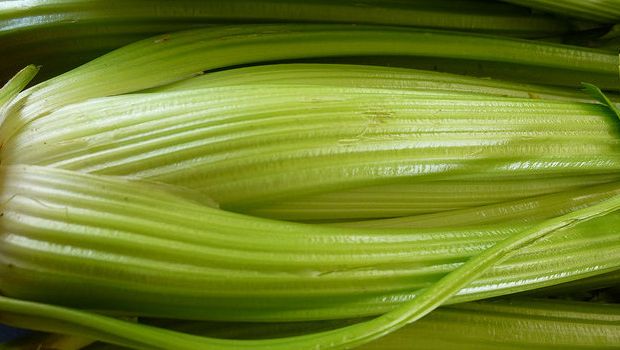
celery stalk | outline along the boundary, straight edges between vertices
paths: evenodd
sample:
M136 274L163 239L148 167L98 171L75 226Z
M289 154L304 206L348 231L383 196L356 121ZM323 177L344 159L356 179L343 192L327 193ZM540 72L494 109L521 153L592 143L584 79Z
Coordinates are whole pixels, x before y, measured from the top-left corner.
M320 348L341 349L362 345L398 329L424 316L450 298L454 293L480 276L488 269L527 246L549 235L604 216L620 208L620 196L600 203L544 222L514 234L485 251L473 257L451 273L442 278L412 300L393 310L374 319L334 330L292 337L263 340L228 340L204 337L198 337L125 322L90 313L50 305L21 301L0 296L0 307L4 319L19 324L27 324L38 329L67 332L123 345L141 348L158 347L162 348L193 349L200 347L206 347L214 349L248 348L259 349L313 349Z
M19 94L34 77L38 73L39 68L33 65L29 65L21 70L11 79L4 85L0 89L0 110L9 102Z
M455 6L453 1L442 0L409 2L402 0L381 1L375 0L356 1L348 0L333 2L322 0L303 1L281 0L173 1L153 1L131 0L127 1L79 0L22 0L0 2L0 46L5 50L0 59L0 81L8 79L23 61L45 64L41 76L46 78L66 71L109 51L138 40L162 33L216 24L283 22L320 22L393 25L448 29L532 38L569 33L573 28L569 22L551 16L536 14L516 6L503 3L492 3L476 0L460 0Z
M28 124L10 139L4 141L2 160L4 164L34 164L105 175L128 175L184 187L210 196L225 209L248 212L272 203L300 200L307 196L373 186L418 184L430 181L516 181L534 178L551 182L560 177L575 176L576 184L558 181L556 191L609 180L620 168L617 121L609 109L602 105L572 102L509 98L470 94L307 85L243 85L157 93L133 94L91 100L62 108Z
M600 304L583 302L550 300L531 298L511 298L511 299L477 302L442 307L437 309L424 318L376 341L357 348L365 350L377 349L406 350L412 347L423 350L454 349L522 349L526 347L541 350L564 349L599 349L614 348L620 340L618 331L620 316L620 306L611 304ZM357 320L342 320L315 322L287 323L224 323L168 320L146 321L151 324L188 333L232 339L251 339L304 334L343 326ZM87 350L118 350L122 347L100 343L87 348Z
M469 303L438 308L423 319L381 339L358 348L365 350L377 349L406 350L412 346L424 350L451 349L457 347L467 349L520 349L525 346L541 350L566 349L614 348L618 341L617 323L620 316L619 305L526 298L511 298L511 299ZM225 323L172 320L147 320L143 323L192 334L230 339L261 339L297 335L338 328L361 320L343 320L285 323ZM38 345L47 346L61 342L70 342L74 337L53 335L45 338L36 337L0 347L4 350L24 350L34 348ZM126 348L109 344L98 343L87 347L83 350L120 350Z
M431 288L441 277L466 265L470 259L518 232L539 225L540 221L530 223L442 228L389 230L344 228L286 223L239 215L200 205L158 185L103 176L87 175L50 168L18 166L5 169L2 200L5 204L1 220L4 232L1 248L0 286L4 295L128 314L222 320L301 320L367 316L385 312ZM619 269L620 242L615 232L620 216L612 214L565 229L534 244L493 268L455 296L450 302L470 300L516 292L559 283ZM593 202L592 209L606 202Z
M579 102L592 102L593 98L580 90L532 84L528 84L424 70L361 65L317 63L313 64L276 64L248 67L214 72L151 89L145 92L170 92L214 87L261 84L312 85L326 85L374 88L380 89L441 91L450 92L467 92L509 97L574 101ZM607 94L615 101L620 101L620 96L616 94Z
M22 108L14 107L0 129L0 139L7 139L26 123L63 106L91 98L125 93L150 88L188 78L206 70L275 60L342 56L397 55L477 60L520 65L534 68L543 69L558 69L566 72L588 74L590 82L605 88L618 88L618 56L603 51L531 41L453 32L393 27L330 25L277 24L273 25L243 25L193 30L168 34L135 43L103 56L74 70L40 84L22 93L16 103L25 104Z

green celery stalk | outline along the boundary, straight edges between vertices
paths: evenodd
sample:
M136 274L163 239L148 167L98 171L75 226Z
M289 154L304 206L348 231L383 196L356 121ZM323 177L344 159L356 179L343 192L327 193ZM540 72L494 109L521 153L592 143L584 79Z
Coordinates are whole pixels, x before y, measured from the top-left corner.
M105 175L128 175L184 187L210 196L225 209L248 212L271 203L300 199L309 196L372 186L417 184L430 181L505 181L537 179L550 182L567 175L576 178L576 183L563 180L552 186L558 191L582 185L609 182L620 168L617 120L604 105L530 99L519 99L470 94L307 85L245 85L158 93L133 94L92 100L67 106L29 123L10 139L5 139L2 151L2 164L35 164Z
M525 346L541 350L566 349L614 348L620 340L618 331L620 316L620 306L611 304L601 304L572 301L564 301L529 298L511 298L454 305L439 308L420 320L378 340L358 348L365 350L377 349L406 350L412 346L424 350L453 349L457 347L467 349L521 349ZM298 335L341 327L362 320L343 320L285 323L225 323L172 320L147 320L141 322L186 333L229 339L260 339ZM51 335L43 338L35 337L0 346L4 350L25 350L43 346L69 349L64 343L88 342L68 336ZM84 348L84 350L119 350L127 348L109 344L97 343Z
M566 32L571 28L567 22L548 16L536 14L513 5L472 0L460 0L457 7L452 1L440 0L431 1L427 0L418 1L414 4L401 0L382 1L370 0L359 2L346 0L335 3L323 0L311 0L303 3L287 0L269 0L253 1L243 0L200 2L182 0L174 3L163 1L143 1L137 0L117 1L53 0L49 1L22 0L3 4L0 8L0 19L4 32L62 25L71 28L71 24L92 23L174 23L205 23L209 24L221 22L305 22L375 24L439 28L523 36L544 36Z
M374 319L334 330L299 336L262 340L228 340L193 336L126 322L90 313L55 306L0 297L0 308L3 320L22 325L26 324L33 328L80 335L104 341L137 348L159 348L194 349L198 347L205 347L213 349L251 348L256 349L314 349L318 348L341 349L362 345L401 328L405 325L421 318L450 298L454 293L474 280L496 264L527 246L558 231L562 231L597 218L602 218L620 208L620 197L614 197L609 200L544 222L514 234L485 251L472 258L458 268L435 283L415 298L396 309Z
M575 74L587 74L590 82L605 88L618 89L618 56L603 51L531 41L444 31L393 27L302 24L275 24L271 25L242 25L200 29L164 35L135 43L103 56L74 70L40 84L23 92L0 129L0 139L6 140L26 123L63 106L95 97L114 95L150 88L188 78L207 70L277 60L344 56L393 55L439 57L497 62L546 70L555 69L566 72L568 76ZM555 83L551 78L548 83Z
M380 314L420 295L438 280L517 232L538 226L540 222L531 223L422 229L357 229L287 223L245 216L203 206L169 191L165 186L105 176L95 176L44 167L17 166L4 169L2 226L5 232L0 247L0 288L3 295L124 314L222 320L275 321L330 319ZM450 302L460 302L522 291L560 283L619 269L620 245L616 232L620 215L610 214L560 231L523 249L509 259L492 268L465 288L459 288L458 293ZM594 200L591 209L602 205Z
M20 70L16 75L0 88L0 111L14 98L19 94L34 77L38 71L38 67L31 65L29 65Z
M614 349L620 341L619 334L620 305L528 298L511 298L446 306L437 309L422 319L376 341L357 348L361 350L381 349L400 350L415 348L423 350L458 349L522 349L526 347L540 350L563 349ZM289 336L337 328L356 321L354 320L342 320L315 322L277 323L225 323L167 320L151 321L145 320L150 324L187 333L230 339L250 339ZM125 349L114 345L99 343L86 348L89 350L114 350Z
M375 0L356 1L348 0L333 2L322 0L299 1L285 0L171 1L117 0L110 1L96 0L20 0L0 2L0 46L5 50L0 60L0 81L7 80L19 67L20 62L32 62L45 65L40 77L50 77L68 70L119 47L147 37L168 32L216 24L282 22L306 22L372 24L439 28L532 38L564 34L574 29L569 22L546 15L534 14L515 5L474 0L459 0L455 6L454 1L443 0L410 2L402 0L381 1Z
M592 97L580 90L483 78L424 70L349 64L301 64L274 64L248 67L218 71L147 90L145 92L168 92L227 86L263 84L310 85L328 85L403 90L416 90L475 93L509 97L560 100L583 102L593 102ZM620 101L620 96L616 94L607 94L615 101Z

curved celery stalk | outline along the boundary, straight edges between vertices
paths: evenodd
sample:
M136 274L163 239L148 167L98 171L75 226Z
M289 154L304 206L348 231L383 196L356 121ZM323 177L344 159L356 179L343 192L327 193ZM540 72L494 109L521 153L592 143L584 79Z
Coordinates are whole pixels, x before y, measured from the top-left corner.
M33 65L29 65L24 68L18 72L15 76L8 81L0 89L0 112L5 107L3 106L9 102L19 94L34 77L38 73L39 68Z
M469 259L517 232L537 225L537 223L477 226L459 226L435 229L351 229L280 222L245 216L202 206L155 185L138 181L88 175L49 168L19 166L4 169L1 222L4 233L0 247L0 289L3 295L128 314L222 320L303 320L366 316L383 313L419 295L443 276L464 266ZM537 242L496 266L462 290L450 302L455 302L505 294L559 283L619 269L620 245L616 230L620 216L612 214L566 229Z
M495 180L550 179L567 176L592 177L581 184L611 181L596 176L614 176L620 168L620 153L617 123L610 111L602 105L453 93L306 85L246 85L159 93L132 94L92 100L68 106L30 123L3 144L2 164L34 164L108 175L128 175L185 187L209 195L225 209L247 211L274 202L292 200L311 195L371 186L407 184L441 180L478 182ZM560 182L555 187L557 191L576 186Z
M213 26L208 24L200 25L186 22L178 23L170 23L166 22L152 23L133 22L129 23L86 23L71 21L62 21L52 26L45 26L41 28L11 29L7 31L0 30L0 43L4 50L3 54L0 58L0 81L6 80L26 62L31 62L41 65L42 69L33 81L38 83L57 76L118 48L143 39L159 34L195 28Z
M587 83L582 83L586 91L598 101L602 104L608 107L615 115L620 120L620 110L617 105L610 100L608 96L603 93L597 86Z
M216 24L276 22L322 22L393 25L450 29L522 37L543 37L565 34L573 29L569 22L550 16L537 14L513 5L476 0L460 0L457 7L449 0L421 1L393 1L367 0L363 1L343 0L336 2L321 0L300 1L284 0L232 0L198 1L132 0L128 1L110 0L22 0L0 2L0 46L4 50L0 60L0 81L7 79L26 61L45 65L40 77L48 78L66 71L119 47L154 35Z
M120 94L149 88L185 79L206 70L276 60L344 56L389 55L440 57L509 63L528 67L557 69L585 73L599 86L618 88L618 56L603 51L523 40L441 31L393 27L330 25L311 25L277 24L273 25L243 25L201 29L168 34L135 43L103 56L69 72L40 84L22 93L16 106L7 112L8 116L0 129L0 139L7 140L26 123L63 106L90 98Z
M620 317L620 305L528 298L513 298L440 307L422 319L380 339L357 348L361 350L407 350L414 346L419 350L464 349L478 350L483 349L494 350L533 348L538 350L571 349L613 349L620 341L619 325ZM167 320L146 322L165 328L193 334L230 339L257 339L296 335L336 328L355 322L357 320L342 320L315 322L277 323L225 323ZM100 343L86 348L90 350L121 350L119 346Z
M454 92L466 92L511 97L575 101L580 102L592 102L593 98L581 91L573 89L489 79L439 72L413 69L347 64L298 64L277 64L246 67L215 72L147 90L146 92L167 92L226 86L262 84L311 85L328 85L402 90L401 89ZM608 94L614 101L620 101L620 95Z
M362 1L342 0L336 3L324 0L311 0L301 3L288 0L262 0L258 1L242 0L199 2L183 0L172 3L167 1L111 0L106 1L64 0L39 1L35 0L20 0L1 4L0 9L0 24L3 32L18 30L23 32L29 29L62 25L68 28L77 27L82 23L136 22L138 26L142 23L193 23L210 24L230 21L239 22L323 22L396 25L484 32L508 35L535 36L546 36L566 32L571 28L568 23L559 19L531 12L513 5L472 0L459 1L458 7L453 2L444 0L420 0L415 3L402 0L384 1L370 0Z
M453 349L457 347L465 349L517 349L525 346L543 350L564 349L570 346L571 349L612 348L620 341L618 337L618 321L620 317L619 305L526 298L513 298L488 302L475 302L438 308L420 320L378 340L357 348L365 350L377 349L406 350L414 344L416 348L424 350ZM186 333L229 339L261 339L304 334L341 327L362 320L342 320L311 322L279 323L225 323L167 320L150 321L146 319L145 323ZM66 336L51 335L45 338L36 337L0 347L7 350L24 350L42 346L56 345L70 342L79 343L82 339ZM97 343L84 350L119 350L125 348L109 344Z
M470 259L458 268L439 280L412 300L396 309L374 319L334 330L292 337L262 340L228 340L194 336L121 321L80 311L54 306L16 300L0 296L0 309L4 318L30 323L33 327L76 334L136 348L157 348L194 349L203 347L222 350L246 348L259 349L289 349L293 347L297 349L342 349L362 345L401 328L405 325L421 318L446 301L455 293L483 274L488 269L527 246L559 230L563 230L605 215L620 209L620 197L614 197L606 201L544 222L512 235Z

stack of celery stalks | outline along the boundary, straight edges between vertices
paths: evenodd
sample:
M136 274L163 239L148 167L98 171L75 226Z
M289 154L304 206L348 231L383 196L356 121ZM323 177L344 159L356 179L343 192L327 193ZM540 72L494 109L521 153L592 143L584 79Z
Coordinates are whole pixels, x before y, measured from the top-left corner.
M620 349L620 22L620 0L339 0L210 0L12 0L0 2L0 105L0 323L33 331L2 345L0 349L160 349L164 350L227 349L476 349Z

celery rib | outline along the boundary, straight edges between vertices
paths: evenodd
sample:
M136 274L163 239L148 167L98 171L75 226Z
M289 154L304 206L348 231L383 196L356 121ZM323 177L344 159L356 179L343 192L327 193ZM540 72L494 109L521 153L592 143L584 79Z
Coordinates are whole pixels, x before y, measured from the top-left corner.
M414 343L417 348L426 350L451 349L457 347L465 349L517 349L526 346L542 350L565 349L570 346L570 349L613 348L617 342L617 321L620 314L617 305L527 298L511 298L513 299L470 303L439 308L421 320L385 337L379 342L372 342L359 348L366 350L377 349L402 350L409 349ZM353 323L360 320L344 320L313 322L279 323L224 323L171 320L144 320L145 323L192 334L230 339L247 339L289 336L331 329ZM43 339L37 338L15 344L14 350L21 350L26 346L34 347L38 344L54 344L64 339L56 335ZM110 344L98 343L88 347L87 350L122 350L126 349ZM558 336L566 340L562 345L555 342ZM24 319L22 322L31 324L32 320ZM72 337L66 337L65 342L70 342ZM76 342L83 341L82 338L75 338ZM499 337L503 342L496 342ZM9 321L17 322L14 318Z
M325 86L269 86L268 90L260 85L242 88L224 87L190 91L130 95L97 99L65 107L29 124L2 147L4 164L22 163L42 165L107 175L129 175L198 190L211 197L224 208L247 212L273 202L390 183L419 183L434 180L484 181L529 178L539 175L552 179L563 176L589 176L611 176L619 169L617 125L606 106L572 102L521 99L444 93L431 93ZM381 215L396 216L388 212Z
M438 28L449 28L468 31L495 32L505 34L513 33L532 36L545 35L567 31L569 26L566 22L549 16L533 14L516 6L498 3L490 4L478 1L460 1L458 10L448 1L418 1L414 6L406 1L395 1L385 2L370 0L363 4L347 0L336 3L322 0L313 0L302 3L291 1L266 0L256 1L239 0L198 3L191 1L177 1L174 5L164 1L105 1L59 0L42 2L37 0L22 0L1 5L0 14L4 30L23 30L41 27L47 27L62 24L70 28L72 23L108 23L112 19L123 23L131 21L139 25L145 22L202 24L219 23L230 21L259 22L323 22L396 25Z
M9 111L11 116L4 122L0 131L0 138L6 140L26 123L62 106L90 98L119 94L145 89L188 78L206 70L228 67L235 65L286 59L341 56L390 55L445 57L500 62L542 68L554 68L590 74L592 82L604 88L617 88L618 78L617 56L603 51L530 41L460 33L392 27L325 25L240 25L194 30L169 34L135 43L103 56L76 69L40 84L20 95L20 104L30 100L22 109L15 107ZM487 47L496 47L490 52Z
M524 346L541 350L566 349L614 348L619 340L617 334L620 311L617 305L527 298L512 298L505 300L497 300L489 302L475 302L438 308L426 317L391 334L384 337L380 341L363 345L358 349L369 350L374 349L405 350L414 346L419 349L427 350L450 349L458 348L475 350L484 349L520 349ZM231 339L247 339L294 335L320 331L350 324L358 320L343 320L316 322L278 323L224 323L166 320L147 320L149 324L194 334ZM121 350L117 346L100 343L87 348L89 350ZM559 337L565 340L561 343L556 342Z
M388 310L395 305L386 301L392 294L408 291L403 297L411 296L410 290L422 288L509 236L536 223L429 229L378 230L333 228L280 222L248 217L205 207L151 186L142 187L141 182L87 175L50 168L20 167L5 169L2 255L3 294L68 303L77 302L84 307L109 307L118 311L165 315L263 320L280 317L300 318L361 316ZM618 268L619 243L614 232L619 216L609 215L561 232L529 247L492 270L462 294L466 298L503 294L561 282ZM305 309L309 299L314 308L302 312L294 308L288 313L280 309L286 305ZM618 189L607 185L599 195L610 196ZM343 306L339 301L357 302L363 308ZM151 282L155 279L166 282L156 289ZM236 305L232 314L223 305ZM575 257L567 263L563 255ZM603 198L594 196L591 205Z
M8 102L9 102L19 94L34 77L38 73L39 68L33 65L30 65L25 67L21 70L0 88L0 112Z
M295 85L301 82L306 85L324 85L359 87L400 90L404 89L432 91L464 92L524 98L551 99L585 102L591 101L584 93L573 89L489 79L440 72L412 69L346 64L304 64L272 64L224 70L203 75L147 90L149 92L166 92L229 86L238 86L260 84L278 84ZM613 99L618 100L618 96L609 94Z
M569 32L573 29L568 21L541 14L534 14L515 5L471 0L461 0L456 8L449 0L408 2L367 0L362 3L350 0L342 0L336 3L322 0L313 0L304 2L271 0L184 1L119 1L49 0L44 2L36 0L20 0L0 3L0 45L5 50L1 58L0 82L7 79L19 68L18 62L46 63L41 76L50 77L59 74L126 44L158 34L220 24L280 22L305 22L395 25L459 30L532 38L556 35Z
M48 305L19 301L4 297L0 298L0 307L5 313L23 317L46 318L50 321L47 327L61 329L79 334L117 343L136 345L136 341L144 347L152 346L165 348L194 349L201 346L215 349L246 348L284 349L293 346L299 349L314 349L318 347L327 347L335 349L362 345L422 317L447 300L462 287L474 280L489 268L520 248L556 231L612 212L620 208L620 197L615 197L607 201L547 221L512 236L474 257L460 267L437 282L409 302L394 310L372 320L334 330L307 335L276 339L247 341L226 340L203 337L197 337L129 323L87 313Z

